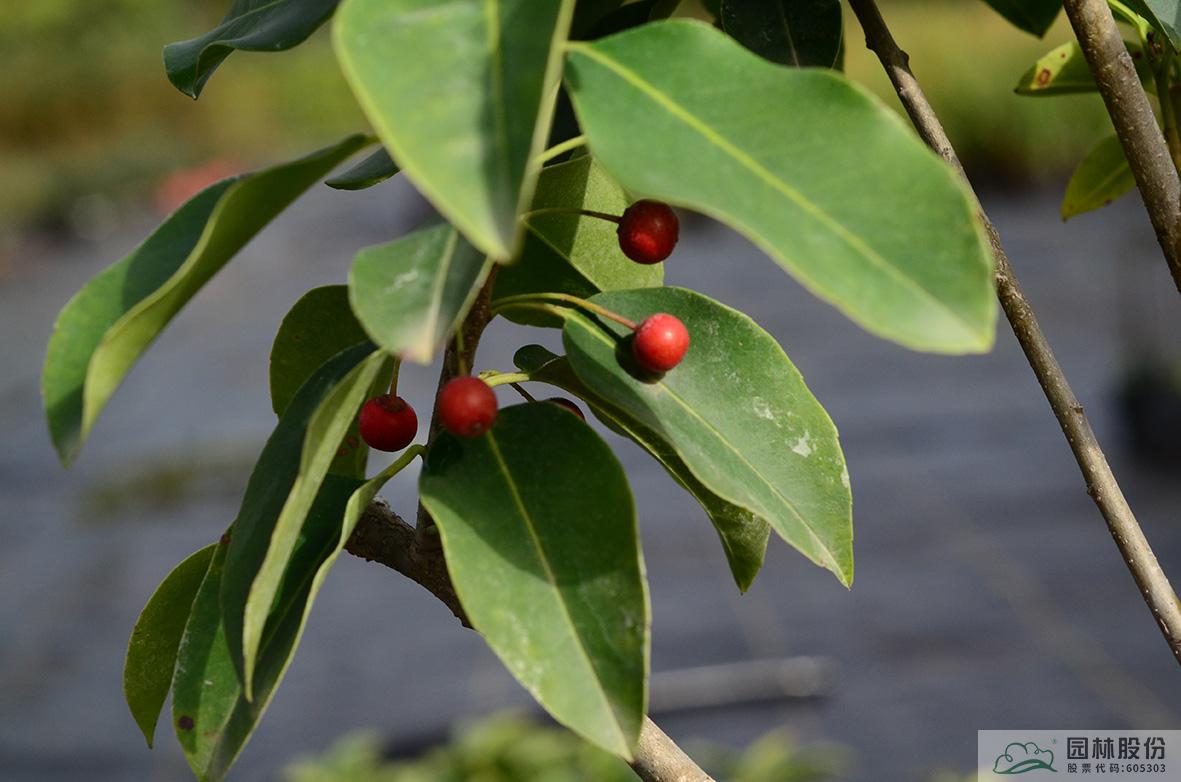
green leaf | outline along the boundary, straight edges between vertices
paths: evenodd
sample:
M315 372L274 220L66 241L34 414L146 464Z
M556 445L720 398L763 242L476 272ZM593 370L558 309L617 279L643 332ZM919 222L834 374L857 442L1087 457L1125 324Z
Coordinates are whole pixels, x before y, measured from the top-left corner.
M164 50L164 62L168 77L175 87L195 99L219 65L235 50L269 52L291 49L305 40L333 14L339 0L234 0L225 18L216 28L197 38L167 45Z
M95 277L68 303L58 317L47 351L42 381L42 394L51 436L62 462L68 464L75 458L101 410L128 371L174 316L233 255L292 201L337 164L370 142L364 136L355 136L297 161L217 183L195 196L170 217L133 252Z
M312 289L297 302L284 318L275 339L270 356L270 387L273 410L281 418L299 388L330 358L345 349L369 339L353 314L349 304L347 286L337 285ZM364 476L370 450L360 438L357 422L353 422L330 468L331 473L360 477ZM376 379L367 396L378 396L388 386L390 378L384 375Z
M1174 51L1181 51L1181 0L1123 0L1129 7L1149 22L1170 44Z
M912 348L947 353L987 351L994 339L996 311L991 255L970 196L956 175L915 137L894 113L833 70L776 67L744 49L723 33L699 22L676 20L650 24L589 44L569 44L567 84L594 155L627 189L705 212L744 233L819 296L837 306L867 330Z
M717 531L735 581L743 593L750 587L762 565L770 533L770 524L745 509L728 502L714 493L696 478L672 445L654 430L644 426L635 418L609 404L595 394L575 375L566 358L557 356L539 345L530 345L519 350L513 361L534 380L554 385L584 400L598 419L615 432L632 440L648 452L668 471L671 476L699 502Z
M1062 0L984 0L1002 16L1020 29L1041 37L1050 29L1062 6Z
M469 619L509 670L554 718L596 745L628 758L638 738L645 707L649 620L646 586L636 527L634 505L624 472L606 444L576 417L552 404L523 404L502 410L493 429L482 437L464 440L443 433L432 447L420 479L420 498L438 524L453 584Z
M502 261L515 256L519 239L519 215L530 202L540 166L535 159L547 138L561 67L561 53L572 15L573 0L456 0L442 4L431 0L345 0L334 24L335 48L345 74L373 126L404 172L450 222L484 253Z
M720 18L724 30L750 50L771 61L784 65L832 68L838 64L842 44L843 22L840 0L723 0Z
M636 375L625 338L631 333L617 322L602 323L577 313L568 319L563 334L568 357L577 375L593 392L667 442L698 481L723 500L766 520L783 539L849 586L853 576L851 501L847 471L834 424L776 341L745 315L692 291L676 287L603 293L590 300L637 322L653 312L667 312L683 320L691 336L690 350L680 365L658 379Z
M153 745L154 731L163 705L169 691L180 643L189 614L216 547L212 544L192 554L173 569L157 588L137 619L129 641L123 673L124 694L131 714L143 733L149 747Z
M632 262L620 251L616 224L588 216L549 211L583 209L621 215L631 202L624 190L588 155L543 169L532 206L524 221L528 230L521 256L515 264L499 269L493 286L492 305L509 296L551 292L567 293L585 298L599 291L658 286L663 282L663 264L645 265ZM514 321L533 325L559 325L552 318L519 308L505 313Z
M265 712L292 659L316 594L376 488L371 482L358 487L358 481L331 475L325 482L310 513L272 609L264 636L255 675L253 700L246 699L229 644L219 604L228 546L219 545L197 597L180 647L173 684L172 712L174 729L189 764L200 782L215 782L222 779L244 747ZM383 481L390 471L378 477Z
M448 224L442 223L415 231L394 241L364 249L356 256L349 275L349 297L352 309L371 339L386 351L407 360L425 364L431 362L438 347L452 335L474 302L492 264Z
M1071 41L1055 48L1039 59L1019 80L1015 90L1019 94L1029 96L1050 96L1097 91L1097 87L1081 49L1076 41ZM1125 42L1130 52L1141 80L1147 90L1155 94L1155 85L1148 60L1138 43Z
M1103 207L1134 189L1135 181L1118 136L1114 135L1105 138L1089 151L1075 170L1068 184L1061 208L1063 220Z
M265 624L282 576L295 549L311 505L318 492L341 441L375 379L384 372L389 359L364 342L333 357L303 385L283 415L260 455L247 487L228 552L221 589L222 619L227 632L227 641L249 699L254 693L254 671Z
M382 147L351 168L337 176L326 180L326 184L330 187L341 190L362 190L378 184L396 175L400 170L387 151Z

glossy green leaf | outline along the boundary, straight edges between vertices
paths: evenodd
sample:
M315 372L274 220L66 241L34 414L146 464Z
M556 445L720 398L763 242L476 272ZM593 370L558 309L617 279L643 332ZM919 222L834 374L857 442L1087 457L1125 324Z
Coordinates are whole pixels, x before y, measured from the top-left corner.
M374 128L403 170L435 207L485 254L504 261L516 255L520 231L519 214L529 205L540 166L535 159L547 138L561 66L561 53L572 15L573 0L456 0L442 4L431 0L345 0L334 23L336 51L345 74Z
M1020 29L1040 37L1046 33L1057 17L1062 7L1062 0L984 0L997 12Z
M131 714L143 733L149 747L153 745L154 731L163 705L169 691L179 647L191 608L214 553L215 546L210 545L192 554L173 569L157 588L137 619L128 644L123 675L124 694Z
M225 18L216 28L197 38L170 44L164 48L164 61L168 78L176 88L196 99L206 83L218 66L235 50L269 52L291 49L305 40L333 14L339 0L234 0Z
M1127 161L1119 138L1114 134L1105 138L1089 151L1075 170L1068 184L1061 208L1063 220L1106 206L1135 188L1135 180Z
M409 233L394 241L362 250L356 257L349 275L349 298L353 310L371 339L386 351L407 360L425 364L430 363L440 345L450 337L468 312L487 276L491 263L450 225L442 223Z
M222 590L228 545L219 546L195 601L179 651L173 684L172 715L175 732L188 762L200 782L217 782L223 778L255 730L289 666L305 625L313 601L327 573L352 530L367 500L359 502L372 488L347 477L328 476L310 512L273 607L264 636L254 679L254 699L246 699L229 644L219 603Z
M724 31L752 51L770 61L785 65L832 68L838 63L842 45L843 29L842 10L840 0L724 0L721 5L720 19Z
M717 496L766 520L783 539L849 586L853 576L851 501L847 470L834 425L776 341L745 315L692 291L671 288L602 293L591 300L637 322L653 312L667 312L680 318L691 334L690 350L680 365L658 379L637 375L625 339L631 332L613 321L604 324L583 315L571 315L562 333L568 357L577 375L594 393L669 444L697 480Z
M177 313L257 232L310 186L346 158L370 142L364 136L353 136L338 144L291 163L222 181L202 191L173 214L136 250L92 279L66 306L58 317L47 351L42 381L42 394L52 439L64 464L73 461L97 417L129 369Z
M420 479L420 498L438 524L453 584L470 621L509 670L553 717L591 742L627 758L636 744L645 709L649 620L646 587L636 528L634 503L622 468L606 444L583 421L554 405L526 404L503 409L492 431L478 438L463 440L443 433L432 447Z
M1124 0L1125 4L1149 22L1171 45L1174 51L1181 51L1181 0Z
M832 70L778 67L750 53L720 31L699 22L676 20L650 24L589 44L571 44L566 81L594 156L629 190L706 212L744 233L819 296L837 306L867 330L912 348L947 353L980 352L992 346L997 308L992 283L992 257L965 185L890 110Z
M1050 96L1097 91L1097 87L1081 49L1076 41L1071 41L1055 48L1039 59L1019 80L1015 90L1019 94L1029 96ZM1155 93L1155 83L1152 77L1151 67L1138 43L1126 42L1142 82L1147 90Z
M340 175L328 179L325 183L330 187L341 190L348 190L352 191L366 189L387 180L397 174L400 170L387 151L382 147Z
M543 169L537 192L525 222L528 231L521 256L516 263L498 270L492 294L493 306L501 299L522 294L556 292L585 297L607 290L659 286L663 280L663 264L645 265L632 262L620 250L616 224L602 219L550 210L589 210L619 215L632 201L622 188L588 155ZM528 310L513 310L506 313L512 319L526 324L560 326L559 322Z
M519 350L514 358L516 365L535 380L557 386L585 401L595 416L614 432L631 439L647 451L668 471L670 475L698 501L715 527L735 581L741 591L745 592L753 582L763 563L770 532L769 524L746 509L728 502L713 492L696 478L672 445L654 430L644 426L635 418L620 409L614 408L591 391L574 373L567 359L557 356L539 345L530 345Z
M387 358L365 342L332 357L301 387L268 440L250 477L227 556L221 587L222 620L227 632L227 642L248 695L253 692L253 670L265 621L270 610L280 578L289 561L308 514L309 507L326 476L329 465L374 379L384 371Z

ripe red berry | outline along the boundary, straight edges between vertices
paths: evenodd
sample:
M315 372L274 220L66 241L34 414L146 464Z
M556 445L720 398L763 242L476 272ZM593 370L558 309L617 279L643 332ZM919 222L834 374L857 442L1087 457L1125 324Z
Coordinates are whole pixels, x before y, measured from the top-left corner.
M578 416L581 420L586 421L585 415L576 403L569 399L560 397L554 397L545 400L546 402L551 403L568 410Z
M620 246L625 255L632 260L642 264L652 264L664 261L672 252L679 236L679 221L674 211L665 203L649 200L641 200L628 207L623 214L617 230Z
M665 313L658 313L648 317L636 328L632 343L633 356L642 369L655 373L661 373L669 371L680 363L688 349L690 341L689 333L683 323L675 316Z
M478 436L486 431L494 424L498 410L497 401L494 391L483 381L473 376L461 376L450 380L440 392L438 402L438 414L442 426L450 432L456 435L469 438Z
M360 412L359 429L361 436L369 446L378 450L391 452L402 450L412 442L417 432L418 424L416 413L410 405L402 398L384 394L367 401Z

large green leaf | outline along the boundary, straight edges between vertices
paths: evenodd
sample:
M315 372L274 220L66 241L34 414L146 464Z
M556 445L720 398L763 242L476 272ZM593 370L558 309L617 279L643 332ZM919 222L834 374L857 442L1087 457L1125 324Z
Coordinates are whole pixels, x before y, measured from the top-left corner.
M1181 4L1181 0L1123 0L1129 7L1149 22L1171 45L1174 51L1181 51Z
M216 28L197 38L167 45L164 50L164 64L169 79L177 89L196 99L205 84L219 65L235 50L269 52L290 49L306 39L333 14L339 0L234 0L225 18Z
M1064 220L1107 205L1135 188L1135 180L1127 161L1119 138L1114 134L1105 138L1089 151L1075 170L1068 184L1061 207L1061 213Z
M294 162L217 183L195 196L164 222L141 246L91 280L66 306L58 317L47 351L42 381L42 393L51 435L63 464L72 462L100 412L127 372L174 316L235 253L301 193L346 158L370 142L364 136L355 136Z
M229 644L220 605L228 545L219 545L194 604L180 647L173 683L172 713L174 728L187 760L200 782L221 780L244 747L265 712L294 655L315 595L376 488L345 477L329 476L309 514L276 600L264 635L254 679L254 698L246 699Z
M615 223L601 219L551 210L588 210L621 215L631 201L623 189L588 155L543 169L530 213L526 214L525 223L528 230L521 256L516 263L498 270L492 294L494 307L499 300L512 296L535 293L558 292L584 297L606 290L657 286L663 282L663 264L645 265L632 262L621 252ZM530 310L518 309L505 313L515 321L535 325L561 325Z
M682 364L658 379L635 374L625 340L630 332L618 324L573 314L562 332L569 360L579 378L600 397L669 444L695 478L717 496L766 520L783 539L848 585L853 577L851 501L847 470L834 425L776 341L745 315L691 291L675 287L603 293L591 301L637 321L654 312L668 312L683 320L691 336L691 346Z
M472 305L492 265L450 225L441 223L411 233L394 241L364 249L356 256L349 275L349 298L353 310L371 339L389 353L420 363L431 363L437 348L452 335Z
M770 532L769 524L746 509L728 502L714 493L696 478L672 445L657 432L645 426L624 411L612 407L578 379L566 358L557 356L539 345L530 345L519 350L513 361L534 380L557 386L585 401L595 416L616 433L631 439L651 454L701 505L717 531L734 578L740 590L745 592L753 582L763 563Z
M1017 27L1040 37L1045 34L1053 23L1062 7L1062 0L984 0L995 10Z
M560 70L562 48L570 22L574 0L455 0L443 4L432 0L345 0L334 23L336 51L345 74L373 126L404 172L444 215L482 252L503 261L515 256L520 232L519 215L530 202L540 164L535 160L547 137Z
M1081 49L1076 41L1071 41L1055 48L1039 59L1019 80L1015 90L1019 94L1029 96L1048 96L1097 91L1097 86ZM1151 92L1155 92L1155 85L1148 60L1139 44L1134 42L1125 42L1131 54L1142 83Z
M387 180L398 173L400 169L383 146L371 154L354 166L338 175L326 180L326 184L333 188L341 190L359 190L368 188Z
M365 342L334 356L304 384L286 410L264 448L250 478L237 519L221 585L222 620L227 632L227 641L249 698L253 693L254 668L265 624L282 576L295 549L309 511L344 436L376 378L385 372L389 359Z
M773 62L794 66L815 66L831 68L837 65L841 54L843 29L842 10L840 0L723 0L720 18L724 30L750 50Z
M149 747L153 745L154 730L170 687L179 647L191 608L217 546L210 545L192 554L173 569L157 588L137 619L128 644L123 675L124 695L131 713L144 735Z
M637 742L645 708L649 621L647 595L636 527L634 503L622 468L607 446L588 426L555 405L534 403L502 409L493 430L479 438L463 440L444 433L432 447L420 479L421 500L438 524L452 582L470 621L518 681L559 721L590 741L627 758Z
M832 70L780 68L750 53L726 35L700 22L676 20L648 25L589 44L571 44L566 81L595 156L627 189L703 211L742 231L818 295L836 305L870 331L912 348L948 353L977 352L991 347L996 314L991 255L973 204L959 178L912 134L890 110Z

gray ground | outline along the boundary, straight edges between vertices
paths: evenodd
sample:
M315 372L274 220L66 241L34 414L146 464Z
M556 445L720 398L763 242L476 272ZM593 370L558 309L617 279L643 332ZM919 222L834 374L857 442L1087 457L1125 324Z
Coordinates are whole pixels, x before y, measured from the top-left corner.
M980 358L943 358L913 354L869 336L805 292L738 236L694 222L668 266L669 281L703 290L748 312L781 340L841 430L854 488L857 576L852 592L775 541L763 574L745 598L734 591L712 532L699 509L640 450L613 438L632 475L639 503L653 598L655 670L803 653L832 656L842 665L838 690L827 700L665 716L664 726L677 737L703 736L742 745L772 727L786 726L802 737L838 740L855 750L854 780L915 780L932 769L973 766L976 728L1181 728L1181 678L1121 563L1018 347L1002 321L996 352ZM38 404L37 375L52 319L74 289L146 234L150 219L97 244L53 249L25 259L0 287L0 530L0 780L186 780L184 761L163 727L156 750L146 751L121 701L120 670L125 640L140 606L172 564L216 535L235 513L248 466L273 422L266 394L266 357L274 330L289 305L310 285L342 281L355 249L401 234L424 214L403 182L364 195L316 191L277 221L184 311L114 397L75 469L62 471L51 452ZM397 738L526 699L487 651L423 590L383 569L345 557L327 581L295 663L235 774L238 779L268 779L298 752L320 749L351 728L374 727ZM1054 192L989 203L1034 303L1166 568L1181 569L1181 488L1175 478L1145 473L1121 449L1109 398L1120 360L1116 273L1132 278L1138 316L1155 300L1176 306L1145 219L1132 201L1066 226L1057 221ZM537 336L498 325L481 354L481 368L508 368L513 347ZM436 369L405 370L405 391L425 408ZM402 476L386 492L396 509L411 509L413 480Z

